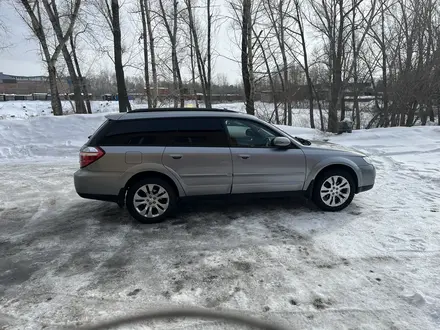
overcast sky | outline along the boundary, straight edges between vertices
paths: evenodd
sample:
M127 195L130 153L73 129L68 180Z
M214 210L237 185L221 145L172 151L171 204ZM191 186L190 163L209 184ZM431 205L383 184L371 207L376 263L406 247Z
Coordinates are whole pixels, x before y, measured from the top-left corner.
M0 19L10 28L8 40L11 46L4 50L0 51L0 72L13 75L46 75L45 69L38 52L38 43L32 38L29 29L13 7L7 3L3 2L0 8ZM217 51L227 57L237 56L237 49L231 42L230 37L232 32L229 22L221 24L217 36L213 39ZM236 62L229 60L224 57L219 56L215 58L214 74L226 74L230 83L235 83L241 79L241 75L239 66ZM111 68L111 62L103 60L93 61L93 67L98 68L94 71L98 72L102 67ZM225 0L217 0L216 4L220 6L221 12L226 15L228 11L224 4ZM127 75L143 74L132 69L127 71Z

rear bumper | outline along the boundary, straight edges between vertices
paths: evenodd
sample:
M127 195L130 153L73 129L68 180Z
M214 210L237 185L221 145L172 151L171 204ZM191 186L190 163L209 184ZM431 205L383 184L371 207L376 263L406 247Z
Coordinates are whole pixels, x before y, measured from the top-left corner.
M76 192L82 197L87 198L91 198L85 196L119 196L121 188L124 186L120 184L120 173L114 172L96 172L85 169L80 169L74 173L74 184ZM94 199L102 199L100 198L93 198Z
M117 195L103 195L89 194L85 194L77 192L80 197L87 199L99 200L104 201L119 203L119 196Z

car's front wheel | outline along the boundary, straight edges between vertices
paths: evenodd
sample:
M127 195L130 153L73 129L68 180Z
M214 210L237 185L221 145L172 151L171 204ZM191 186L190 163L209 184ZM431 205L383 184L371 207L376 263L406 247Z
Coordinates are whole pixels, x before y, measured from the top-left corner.
M175 191L167 182L159 178L146 178L132 185L128 190L126 200L127 209L134 218L142 223L155 223L163 221L175 208L177 197Z
M313 198L316 205L323 210L330 211L339 211L350 205L355 193L355 185L354 180L351 174L344 170L334 169L325 172L317 178L314 187Z

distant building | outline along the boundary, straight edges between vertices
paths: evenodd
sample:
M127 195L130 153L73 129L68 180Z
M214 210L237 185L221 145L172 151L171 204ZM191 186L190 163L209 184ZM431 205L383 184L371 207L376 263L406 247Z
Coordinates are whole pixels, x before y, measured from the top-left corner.
M6 74L0 71L0 94L14 94L27 95L37 93L50 93L50 87L48 77L42 76L18 76ZM61 93L71 92L69 83L67 79L60 78L57 83L60 94Z

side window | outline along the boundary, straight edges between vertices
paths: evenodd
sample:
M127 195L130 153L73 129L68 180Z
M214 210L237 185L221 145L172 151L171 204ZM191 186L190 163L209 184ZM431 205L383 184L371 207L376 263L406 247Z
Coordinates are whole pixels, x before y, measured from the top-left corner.
M234 119L225 119L224 121L229 135L229 139L231 147L256 148L265 148L271 146L271 142L273 138L281 135L267 127L256 122L250 120Z
M178 132L173 137L171 145L175 146L198 147L228 147L227 136L220 119L208 117L201 117L199 118L178 118Z
M177 130L177 123L175 119L144 119L142 120L122 120L113 122L110 128L100 142L101 145L114 146L167 146L170 142L172 136Z

